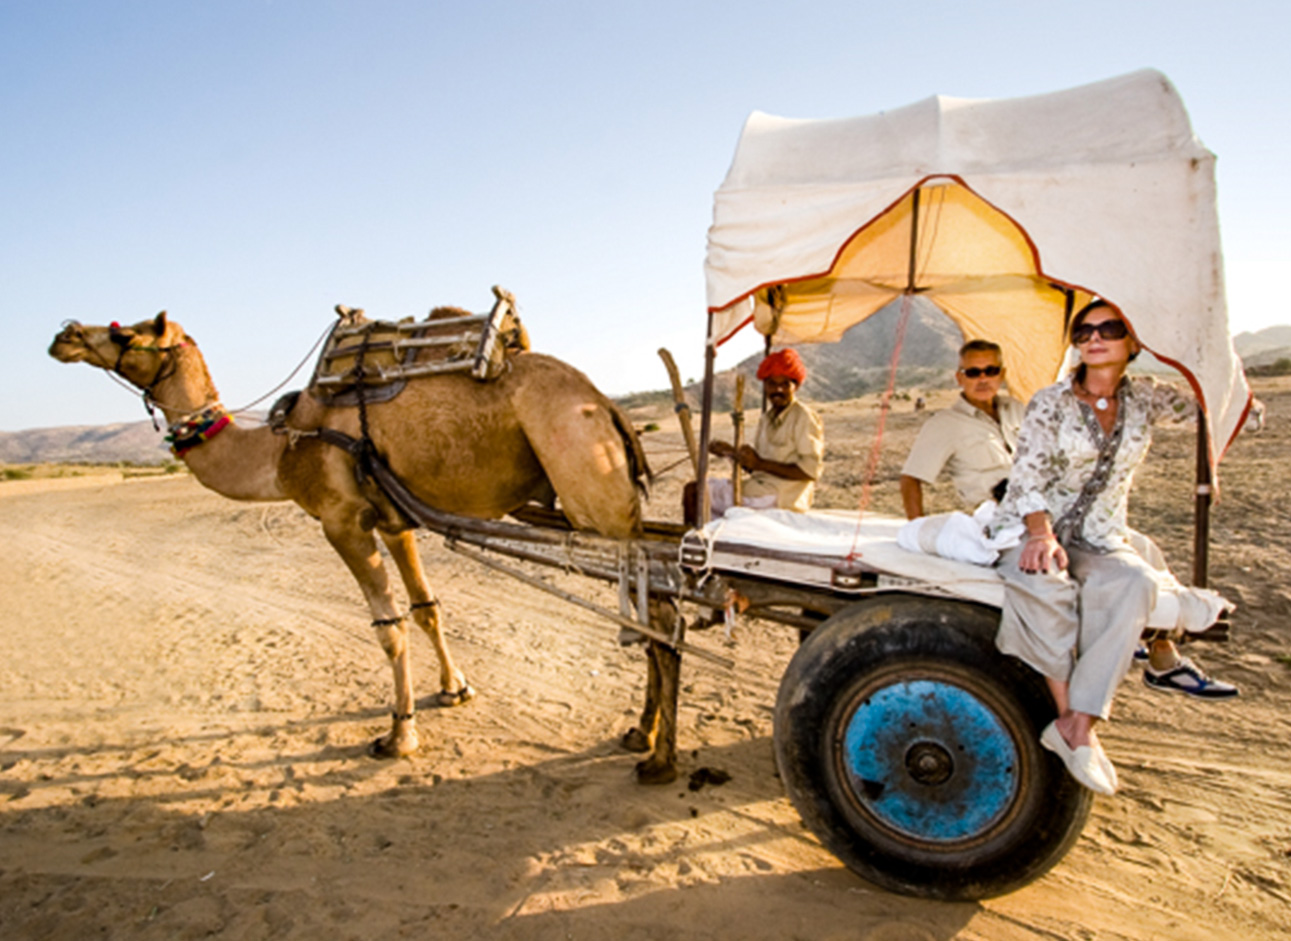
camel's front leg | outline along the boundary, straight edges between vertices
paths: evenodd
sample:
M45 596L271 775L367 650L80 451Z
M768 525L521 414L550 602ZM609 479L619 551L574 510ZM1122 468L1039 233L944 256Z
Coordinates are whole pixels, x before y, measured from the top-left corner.
M375 757L399 757L413 753L418 748L407 626L396 607L388 576L372 533L356 525L324 521L324 533L354 575L368 603L379 642L389 658L393 670L395 690L392 729L389 735L374 742L370 750Z
M453 661L442 632L440 620L440 606L427 582L417 549L415 535L410 529L396 534L382 533L382 537L399 571L410 599L412 616L429 638L436 651L441 671L441 689L432 700L434 704L441 707L461 705L474 696L474 691Z

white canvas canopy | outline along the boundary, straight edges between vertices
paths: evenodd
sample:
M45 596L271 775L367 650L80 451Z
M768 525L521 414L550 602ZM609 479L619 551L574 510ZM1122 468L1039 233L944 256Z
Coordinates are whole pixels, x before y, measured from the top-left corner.
M1164 74L1146 70L1071 90L1011 100L963 100L939 96L872 116L837 120L793 120L754 112L745 124L729 174L716 194L706 262L711 344L719 345L749 323L780 344L830 341L905 293L923 295L948 315L968 338L988 338L1001 343L1013 393L1025 399L1060 376L1065 356L1064 328L1072 312L1097 295L1120 308L1143 345L1187 376L1207 418L1212 467L1240 427L1251 397L1228 331L1214 182L1214 158L1193 135L1182 101Z

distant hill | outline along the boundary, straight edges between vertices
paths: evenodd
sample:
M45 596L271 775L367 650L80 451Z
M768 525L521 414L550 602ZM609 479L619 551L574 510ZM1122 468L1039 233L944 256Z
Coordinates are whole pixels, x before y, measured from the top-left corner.
M139 464L159 464L168 459L170 454L162 433L155 430L149 420L92 426L69 426L13 432L0 432L0 462L9 464L44 463L104 463L127 462Z
M1291 350L1291 326L1281 325L1271 327L1255 332L1243 332L1233 337L1234 347L1245 363L1255 365L1263 363L1271 353L1279 353L1283 356L1287 356Z
M158 465L174 459L164 438L165 432L155 430L150 419L136 422L108 424L96 426L67 426L11 432L0 432L0 464L75 463L98 464L124 463L140 465ZM256 410L245 414L245 420L252 424L264 420L265 413Z
M1243 332L1233 338L1234 346L1247 369L1258 371L1282 361L1291 361L1291 326L1281 325L1271 327L1255 332Z
M806 344L798 347L810 373L803 397L812 402L842 401L885 390L901 306L896 302L848 332L838 344ZM162 436L148 421L97 426L76 426L0 433L0 463L12 464L56 462L159 464L171 457ZM916 297L903 344L897 378L898 388L936 389L950 387L962 338L957 327L928 302ZM1275 326L1256 332L1245 332L1234 337L1234 345L1248 367L1262 367L1291 356L1291 326ZM737 372L746 375L746 407L756 407L760 393L755 371L762 356L754 355L718 374L715 389L715 408L729 410ZM619 400L629 406L671 398L667 390L633 394ZM697 382L686 388L692 407L700 405L701 386ZM1146 358L1138 363L1140 371L1170 370Z
M802 395L811 402L848 400L886 389L900 314L900 303L893 303L846 333L837 344L805 344L796 347L810 373ZM897 388L945 388L953 384L952 376L963 339L958 328L930 303L916 297L907 327L897 372ZM761 392L755 376L762 354L754 354L716 377L714 396L718 409L729 409L737 372L746 375L746 405L752 408ZM688 396L697 404L702 390L697 382L687 389Z

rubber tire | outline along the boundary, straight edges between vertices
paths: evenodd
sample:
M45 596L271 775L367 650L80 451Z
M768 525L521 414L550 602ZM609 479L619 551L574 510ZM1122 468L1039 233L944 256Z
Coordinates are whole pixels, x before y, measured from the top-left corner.
M842 610L810 634L792 659L781 682L776 704L774 738L778 769L793 804L807 826L841 861L868 881L901 894L947 900L975 900L1004 894L1030 883L1054 866L1078 839L1092 807L1092 794L1072 779L1059 759L1038 744L1041 731L1055 715L1044 679L1020 661L1000 654L993 645L1000 612L966 602L901 595L870 599ZM863 714L879 716L877 702L918 702L910 683L924 681L917 689L948 692L987 720L986 742L1015 761L1002 763L995 754L972 755L973 738L947 749L925 744L941 733L941 726L906 728L907 722L884 724L879 732L905 760L888 779L915 795L941 795L916 806L944 832L975 818L952 812L944 795L968 781L993 816L969 834L947 839L905 830L879 807L872 782L858 779L845 753L846 730ZM909 764L916 747L947 758L938 774L949 774L950 784L917 782ZM974 774L994 759L995 778L983 772L976 785ZM956 765L954 750L971 749ZM902 718L919 719L915 709Z

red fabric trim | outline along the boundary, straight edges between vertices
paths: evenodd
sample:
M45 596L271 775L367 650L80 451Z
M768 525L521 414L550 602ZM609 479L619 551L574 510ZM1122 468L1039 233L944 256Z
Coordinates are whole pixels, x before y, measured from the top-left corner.
M731 339L746 326L754 321L754 316L750 315L726 335L726 336L715 341L715 347L719 347ZM710 316L717 312L711 309L709 310ZM738 301L731 303L737 303Z
M823 271L786 279L764 282L718 307L707 308L710 316L746 299L767 288L780 284L794 283L828 276L852 240L884 216L894 211L896 207L916 190L932 180L949 180L960 185L1011 222L1020 233L1031 251L1037 275L1052 284L1074 291L1081 291L1096 297L1102 296L1096 291L1052 276L1043 270L1039 249L1026 229L1016 219L976 191L959 174L929 174L922 178L869 220L856 229L843 240L827 268ZM1191 372L1178 362L1160 355L1142 343L1135 334L1136 341L1160 360L1178 370L1187 380L1195 395L1204 416L1209 420L1210 414L1201 387ZM1248 391L1247 401L1237 428L1216 456L1213 435L1210 437L1210 458L1212 474L1242 429L1252 406L1253 394ZM755 317L749 316L714 344L720 347L753 321ZM1133 328L1130 320L1113 302L1109 301L1122 318Z
M883 217L895 210L898 205L916 190L933 180L949 180L961 186L1010 221L1021 234L1031 252L1037 275L1052 284L1098 296L1097 291L1053 277L1043 270L1038 248L1026 229L1011 215L980 194L959 175L942 173L926 175L905 191L886 207L856 229L841 242L829 265L824 271L761 283L752 289L730 300L719 307L708 307L708 314L715 314L754 295L759 291L780 284L789 284L827 276L852 240ZM718 346L730 339L752 321L751 316L717 341Z

